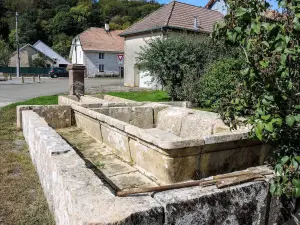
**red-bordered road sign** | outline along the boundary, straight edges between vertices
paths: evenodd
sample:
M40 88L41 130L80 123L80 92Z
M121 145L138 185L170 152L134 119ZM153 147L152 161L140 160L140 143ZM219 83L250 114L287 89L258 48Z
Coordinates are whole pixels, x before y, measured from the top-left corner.
M124 54L117 54L117 56L119 60L119 61L123 61L124 57Z

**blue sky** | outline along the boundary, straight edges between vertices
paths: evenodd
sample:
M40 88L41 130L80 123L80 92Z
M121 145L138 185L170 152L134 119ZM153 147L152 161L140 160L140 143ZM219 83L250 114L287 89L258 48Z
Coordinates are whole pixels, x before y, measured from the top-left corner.
M209 0L179 0L179 1L194 5L201 6L205 6L206 4ZM273 8L276 8L277 6L276 0L269 0L270 4L273 5ZM168 3L172 0L157 0L158 2L163 3Z

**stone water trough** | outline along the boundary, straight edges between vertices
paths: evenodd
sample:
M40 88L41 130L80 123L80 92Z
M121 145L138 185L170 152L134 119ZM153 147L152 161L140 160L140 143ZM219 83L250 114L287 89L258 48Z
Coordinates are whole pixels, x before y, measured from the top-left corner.
M60 103L71 103L76 126L90 135L97 140L104 143L112 148L115 154L127 162L131 162L150 175L159 183L172 183L201 178L222 173L231 172L263 164L268 154L268 147L255 140L248 140L248 129L243 129L233 132L226 126L216 113L207 112L179 107L174 107L162 104L154 103L140 103L126 100L104 97L110 101L88 97L84 97L82 104L89 103L94 104L89 108L85 107L79 104L73 104L65 97L60 97Z
M158 103L136 102L109 96L96 97L84 96L80 98L68 96L59 96L59 106L18 106L17 126L22 129L30 151L31 156L36 167L46 196L58 224L171 224L266 224L269 217L268 205L269 203L268 184L264 182L252 182L220 190L213 187L198 187L131 196L124 198L116 197L116 191L144 187L152 187L179 182L183 182L245 169L263 164L270 149L258 141L249 139L247 128L233 132L213 113L189 109L183 104L178 107ZM257 167L249 170L258 171L269 170L265 167Z

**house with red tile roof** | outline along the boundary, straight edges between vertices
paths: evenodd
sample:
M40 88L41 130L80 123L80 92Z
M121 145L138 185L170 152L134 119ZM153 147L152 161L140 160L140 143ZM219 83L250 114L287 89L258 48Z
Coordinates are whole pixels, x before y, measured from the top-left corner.
M142 47L146 45L149 40L156 38L161 38L168 35L189 34L195 35L196 34L208 35L213 31L213 27L216 22L222 20L223 14L219 12L196 6L176 1L173 1L163 6L140 21L134 24L126 30L121 33L120 36L125 38L125 44L124 49L125 57L124 68L125 72L124 77L124 86L132 86L152 88L156 88L156 83L151 83L151 77L146 70L138 65L136 58Z
M119 30L110 31L107 26L107 29L91 27L85 31L78 35L72 40L72 44L70 52L70 57L72 60L72 64L82 64L86 66L87 71L87 76L91 77L112 75L119 76L123 71L124 42L124 38L118 35L123 31Z

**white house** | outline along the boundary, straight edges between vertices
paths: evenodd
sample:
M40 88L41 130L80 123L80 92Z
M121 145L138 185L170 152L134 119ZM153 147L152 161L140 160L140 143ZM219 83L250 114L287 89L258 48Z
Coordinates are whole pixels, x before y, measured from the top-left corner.
M176 1L173 1L163 6L140 21L136 23L120 34L120 36L125 37L125 65L124 86L133 86L151 88L155 88L157 85L156 81L151 83L151 77L146 69L139 65L136 59L142 47L146 45L148 41L154 38L161 38L167 35L178 35L179 33L192 34L209 34L212 32L214 24L222 19L224 15L219 12Z
M41 41L39 39L33 46L33 47L41 52L48 57L54 60L55 64L52 66L57 67L67 67L68 63L69 64L71 63L59 54L56 52L51 48Z
M124 39L118 35L122 32L119 30L109 31L108 25L106 25L106 29L93 27L76 36L72 41L72 44L70 52L70 58L72 58L72 64L82 64L86 66L87 70L87 76L91 77L111 75L115 75L116 76L123 73L124 49Z

